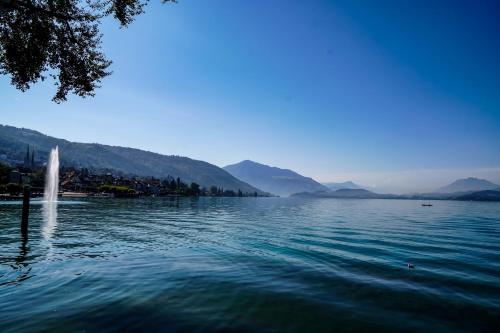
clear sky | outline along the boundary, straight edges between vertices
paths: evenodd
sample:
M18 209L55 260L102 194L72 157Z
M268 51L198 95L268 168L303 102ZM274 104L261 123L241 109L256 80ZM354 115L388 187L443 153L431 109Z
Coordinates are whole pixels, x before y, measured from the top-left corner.
M36 85L27 94L10 87L8 77L0 77L0 123L34 129L50 135L75 141L92 142L135 147L166 154L183 155L222 166L245 159L291 169L321 181L353 180L368 185L404 191L433 189L458 177L477 176L500 182L500 3L496 1L290 1L180 0L178 4L165 4L153 0L146 12L127 29L119 29L116 22L106 21L102 29L105 53L113 60L113 75L105 79L95 98L70 98L68 102L58 105L50 102L55 89L47 82Z

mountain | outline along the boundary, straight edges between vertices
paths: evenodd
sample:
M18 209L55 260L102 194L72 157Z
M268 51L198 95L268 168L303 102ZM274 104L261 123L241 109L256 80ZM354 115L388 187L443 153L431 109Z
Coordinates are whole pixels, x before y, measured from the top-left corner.
M270 193L282 196L288 196L295 193L302 192L324 191L329 189L311 178L305 177L291 170L277 168L254 162L249 160L246 160L236 164L226 166L223 168L237 178L263 190Z
M328 183L324 183L322 184L330 189L330 190L335 191L341 189L364 189L363 187L356 184L351 181L345 181L347 182L342 182L338 183L332 182Z
M415 200L449 200L472 201L500 201L500 189L496 190L489 190L472 192L446 193L411 194L411 195L379 194L363 189L341 189L334 191L326 191L304 192L293 194L292 197L305 198L339 198L362 199L392 199Z
M459 197L454 198L454 200L475 201L500 201L500 189L498 190L489 190L479 191L462 195L458 196Z
M380 194L369 191L365 189L341 189L334 191L326 190L328 191L305 192L297 193L293 195L293 197L310 198L340 198L363 199L388 199L397 198L397 195L384 194Z
M120 173L163 178L168 176L179 177L187 183L195 182L205 187L215 186L230 190L263 194L260 190L236 178L221 168L206 162L179 156L168 156L132 148L105 145L94 143L78 143L52 137L45 135L33 130L0 125L0 162L4 161L13 164L22 163L28 146L33 147L35 151L35 162L41 163L47 160L50 149L58 145L61 165L94 170L113 170Z
M437 193L446 193L467 192L471 192L489 190L494 190L500 188L500 185L495 184L487 180L470 177L465 179L459 179L448 185L440 188L435 191Z

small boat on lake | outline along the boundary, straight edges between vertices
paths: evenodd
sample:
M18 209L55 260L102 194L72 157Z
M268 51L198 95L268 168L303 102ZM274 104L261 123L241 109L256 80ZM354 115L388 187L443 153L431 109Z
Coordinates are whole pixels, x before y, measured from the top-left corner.
M424 204L426 203L422 204L422 206L427 207L434 206L431 204Z

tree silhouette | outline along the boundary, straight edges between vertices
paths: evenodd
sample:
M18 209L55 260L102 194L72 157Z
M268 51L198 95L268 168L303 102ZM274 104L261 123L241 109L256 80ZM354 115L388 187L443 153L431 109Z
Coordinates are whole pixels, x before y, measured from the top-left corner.
M143 13L148 0L0 0L0 74L11 76L11 84L22 91L28 90L32 84L49 77L53 78L57 87L53 101L59 103L66 100L69 92L82 97L94 96L94 92L103 78L111 74L108 68L111 63L101 51L101 34L98 27L105 16L112 16L118 21L121 27L125 27L131 23L136 16ZM176 0L161 0L165 2L176 2Z

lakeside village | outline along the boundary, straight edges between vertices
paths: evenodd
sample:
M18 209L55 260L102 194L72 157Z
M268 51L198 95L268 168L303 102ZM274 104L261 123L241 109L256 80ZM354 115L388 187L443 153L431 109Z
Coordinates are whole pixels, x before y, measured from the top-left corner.
M240 189L236 192L232 190L227 190L213 185L208 189L192 182L188 185L179 178L167 177L162 179L153 177L142 177L131 175L122 175L110 170L97 171L91 171L85 168L79 169L71 167L61 167L59 174L59 195L63 197L85 197L89 196L100 197L129 197L184 196L211 196L230 197L257 196L257 193L243 193ZM0 200L16 200L21 198L24 185L30 185L32 197L42 197L45 180L46 164L35 163L34 150L28 149L24 161L14 166L0 162Z

